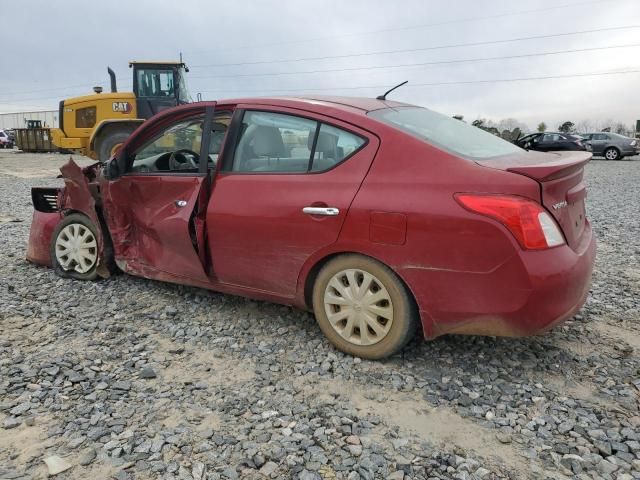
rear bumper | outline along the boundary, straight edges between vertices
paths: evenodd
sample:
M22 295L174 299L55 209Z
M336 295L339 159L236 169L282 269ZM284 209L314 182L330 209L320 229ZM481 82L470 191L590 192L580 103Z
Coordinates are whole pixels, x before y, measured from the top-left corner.
M640 149L637 148L632 146L624 146L626 147L621 147L621 154L627 156L633 156L639 153Z
M584 304L588 295L596 251L596 241L588 222L579 246L575 251L566 245L543 251L520 251L492 271L480 273L471 272L433 271L417 270L400 272L414 292L419 305L425 336L431 338L446 334L464 334L502 336L530 336L546 331L572 317Z
M53 232L61 217L60 212L51 212L51 213L34 210L27 249L26 259L33 263L46 266L51 266L50 244Z

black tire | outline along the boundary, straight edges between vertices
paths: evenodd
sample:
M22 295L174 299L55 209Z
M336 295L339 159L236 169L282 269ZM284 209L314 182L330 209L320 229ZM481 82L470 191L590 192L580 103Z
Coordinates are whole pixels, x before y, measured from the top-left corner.
M391 269L377 261L365 256L353 254L347 254L336 257L323 266L315 280L313 291L313 307L316 319L323 333L336 348L348 354L367 359L376 360L391 356L401 350L413 337L417 328L418 316L414 301L407 289L402 282ZM325 307L325 293L331 280L345 270L354 270L368 273L375 278L373 284L380 283L388 293L390 300L383 308L391 307L393 317L390 327L384 336L375 343L367 345L358 344L348 340L332 326L327 314L327 310L330 306ZM359 327L351 328L351 332L359 332ZM357 310L363 308L358 301ZM374 333L373 329L367 327L370 333ZM378 317L378 321L385 319Z
M132 132L127 130L112 130L105 132L103 137L98 140L97 145L98 160L101 162L105 162L110 159L114 147L123 143L129 137Z
M603 155L606 160L619 160L623 157L620 155L620 151L617 148L613 147L608 147L608 148L604 150Z
M63 219L56 227L51 238L50 251L51 262L57 275L67 278L74 278L80 280L93 280L97 278L97 270L100 260L97 253L99 250L97 230L92 221L87 217L81 214L70 214ZM62 235L66 227L74 224L88 229L92 234L96 244L95 249L96 260L88 270L83 272L77 271L73 267L65 268L60 262L57 253L57 243L58 237Z

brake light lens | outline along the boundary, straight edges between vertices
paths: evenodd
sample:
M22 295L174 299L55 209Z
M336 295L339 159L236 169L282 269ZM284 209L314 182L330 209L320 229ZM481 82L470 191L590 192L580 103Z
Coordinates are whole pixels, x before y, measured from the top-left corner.
M561 245L565 243L563 235L555 221L541 205L531 200L522 197L510 195L494 195L456 194L455 198L462 206L471 211L494 219L500 222L509 230L524 249L538 250L545 249Z

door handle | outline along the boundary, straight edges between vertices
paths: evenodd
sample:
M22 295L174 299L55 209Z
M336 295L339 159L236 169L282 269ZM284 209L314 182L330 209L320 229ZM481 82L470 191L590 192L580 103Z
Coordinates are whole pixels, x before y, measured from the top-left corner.
M336 216L340 213L338 208L330 207L305 207L301 210L306 214L310 215L331 216Z
M188 202L184 200L177 200L174 202L176 206L181 208L186 206Z

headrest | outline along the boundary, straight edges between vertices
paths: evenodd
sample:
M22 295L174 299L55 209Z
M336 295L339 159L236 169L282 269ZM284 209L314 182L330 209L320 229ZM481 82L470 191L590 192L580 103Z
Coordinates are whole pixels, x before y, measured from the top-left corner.
M316 148L316 152L322 152L325 158L330 158L337 159L337 148L338 136L325 132L320 132L317 139Z
M279 129L275 127L267 126L258 126L253 134L252 145L253 151L255 155L260 156L279 157L285 155L285 147Z

